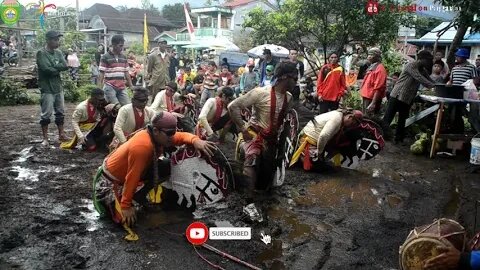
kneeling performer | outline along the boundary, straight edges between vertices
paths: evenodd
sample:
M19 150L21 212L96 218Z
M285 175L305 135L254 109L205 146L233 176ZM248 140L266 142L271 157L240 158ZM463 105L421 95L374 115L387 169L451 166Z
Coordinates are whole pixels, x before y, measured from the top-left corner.
M212 137L216 131L223 129L220 139L223 140L226 133L232 126L231 119L227 107L234 98L234 92L232 88L228 87L223 87L218 97L210 98L207 100L200 113L199 118L199 123L197 124L196 133L199 137L204 138L212 138Z

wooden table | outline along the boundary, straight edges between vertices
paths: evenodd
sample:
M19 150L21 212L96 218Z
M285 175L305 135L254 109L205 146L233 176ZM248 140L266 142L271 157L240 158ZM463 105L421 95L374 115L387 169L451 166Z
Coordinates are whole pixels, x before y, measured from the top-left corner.
M436 104L415 115L407 119L405 127L406 127L421 119L434 112L438 111L436 118L436 122L434 132L432 136L432 144L430 152L430 159L435 155L436 151L435 147L437 138L441 137L440 130L443 117L444 110L445 104L462 103L480 103L480 100L458 99L447 98L443 98L435 96L424 95L420 95L421 99L428 102L434 103ZM451 138L455 136L467 138L464 134L445 134L445 138Z

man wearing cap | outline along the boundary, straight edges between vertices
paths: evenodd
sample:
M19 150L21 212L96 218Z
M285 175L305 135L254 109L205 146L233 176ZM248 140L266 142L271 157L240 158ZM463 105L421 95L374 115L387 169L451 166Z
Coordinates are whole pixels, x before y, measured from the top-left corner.
M38 68L38 83L41 93L41 97L40 101L41 107L41 111L40 124L42 128L43 138L42 145L47 146L49 145L48 138L48 127L52 113L55 112L55 122L58 128L59 136L59 140L62 142L69 140L64 131L64 95L60 73L60 72L68 70L67 64L63 54L58 48L59 46L59 38L63 35L55 31L48 31L46 34L46 46L37 52L36 61Z
M476 82L480 76L477 72L476 67L468 62L467 60L470 56L469 50L465 48L459 48L455 54L455 59L456 65L452 69L450 74L450 78L447 84L450 85L460 85L464 84L467 80L472 79ZM460 134L464 134L464 126L463 117L465 108L465 104L452 104L448 107L452 107L451 112L453 115L454 120L451 124L453 133ZM470 103L469 121L475 129L480 129L479 116L479 107L478 103Z
M429 75L433 64L433 56L429 51L421 50L417 56L417 60L406 65L402 72L391 93L383 120L386 125L390 125L397 112L399 115L396 129L395 142L399 143L403 141L405 134L405 127L406 119L408 118L411 106L417 94L417 90L419 89L419 85L421 84L428 88L434 88L435 82L431 80Z
M226 132L232 125L230 117L227 107L234 98L234 90L229 87L223 87L218 97L213 97L208 99L202 108L200 113L198 122L196 130L197 135L202 138L212 138L215 132L223 128L223 136Z
M129 70L127 58L123 53L123 49L125 41L123 35L114 35L111 40L111 47L113 48L101 57L99 69L100 73L98 81L98 86L104 90L106 100L108 103L115 104L120 103L122 106L130 103L130 99L126 91L127 86L131 88L133 87L130 75L129 74Z
M368 56L367 60L369 61L370 65L368 68L361 87L360 93L363 99L362 106L362 111L364 114L368 113L372 113L377 114L380 112L382 100L386 95L386 81L388 76L387 72L385 68L381 62L382 58L381 57L382 51L378 48L373 48L368 51Z
M272 65L273 67L273 71L277 63L273 58L271 51L272 50L266 49L264 49L263 54L263 59L259 62L260 78L260 82L263 82L265 78L267 75L267 70L266 70L268 65Z
M248 71L243 73L240 80L240 89L241 93L245 94L246 93L257 86L259 85L260 79L259 74L255 71L254 70L255 64L253 60L254 59L249 59L247 63Z
M105 116L107 108L107 104L105 99L103 89L96 88L91 90L90 97L86 100L78 104L72 116L72 124L75 134L71 141L62 143L60 147L64 149L74 149L77 144L85 146L90 150L94 150L96 146L95 138L91 138L87 144L86 133L93 129L98 122ZM109 110L113 109L113 103L108 108Z
M144 202L147 193L161 177L163 181L168 179L169 170L159 170L159 160L164 154L164 150L173 146L190 145L207 157L211 157L216 148L212 143L201 140L195 135L183 132L176 132L177 120L175 116L167 112L159 112L153 117L152 122L146 129L138 132L129 140L115 151L105 158L103 164L99 169L94 179L94 205L97 211L102 215L109 214L114 222L119 223L125 223L130 226L136 222L136 210L134 206L134 201L139 202ZM153 179L145 179L141 177L149 171L149 168L153 168ZM141 180L145 182L141 187Z
M148 58L147 72L148 84L152 95L152 99L156 98L157 94L162 90L165 89L166 84L170 81L169 74L169 70L171 59L171 55L166 51L167 45L167 41L162 39L158 41L159 49L151 53Z
M344 131L358 126L364 115L359 111L355 110L338 109L329 112L318 114L313 120L309 121L300 133L300 143L294 154L290 163L290 166L294 165L303 155L303 166L304 170L311 170L312 166L312 160L317 159L315 157L322 159L326 145L336 137L342 135Z
M241 132L245 142L242 147L245 153L244 168L243 172L248 185L248 200L253 199L253 194L257 180L257 175L256 166L263 152L274 153L278 143L278 136L277 132L279 127L283 121L288 109L292 97L288 90L295 87L298 76L295 64L286 61L279 63L276 67L272 86L268 87L258 87L251 90L246 94L232 101L228 107L232 120L236 124L237 130ZM243 120L241 110L252 108L252 116L246 126ZM264 179L268 182L272 179Z
M134 88L132 102L131 104L127 104L120 108L114 126L115 139L112 143L111 148L116 148L119 144L123 144L127 141L127 137L136 131L143 128L148 124L149 124L155 112L146 106L148 99L148 89L141 87Z

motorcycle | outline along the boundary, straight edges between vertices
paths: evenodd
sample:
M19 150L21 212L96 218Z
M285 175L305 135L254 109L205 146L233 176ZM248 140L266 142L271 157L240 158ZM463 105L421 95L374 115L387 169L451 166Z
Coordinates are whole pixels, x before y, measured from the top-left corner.
M4 63L8 63L8 65L13 67L18 65L18 54L16 50L14 49L9 49L8 47L4 47L2 51L3 51L3 59Z

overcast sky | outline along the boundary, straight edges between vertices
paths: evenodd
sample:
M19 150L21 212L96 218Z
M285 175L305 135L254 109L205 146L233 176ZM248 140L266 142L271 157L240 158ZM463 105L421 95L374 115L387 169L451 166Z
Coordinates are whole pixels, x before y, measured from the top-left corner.
M100 3L107 4L114 6L141 7L141 0L113 0L115 1L109 0L79 0L79 5L81 10L89 7L96 3ZM55 4L58 6L63 6L76 7L76 0L45 0L45 4ZM151 0L151 4L152 3L161 9L165 4L182 3L186 1L182 0ZM202 6L205 2L205 0L189 0L188 2L193 6ZM21 4L25 5L29 3L38 3L38 0L18 0ZM111 4L114 2L114 5Z

